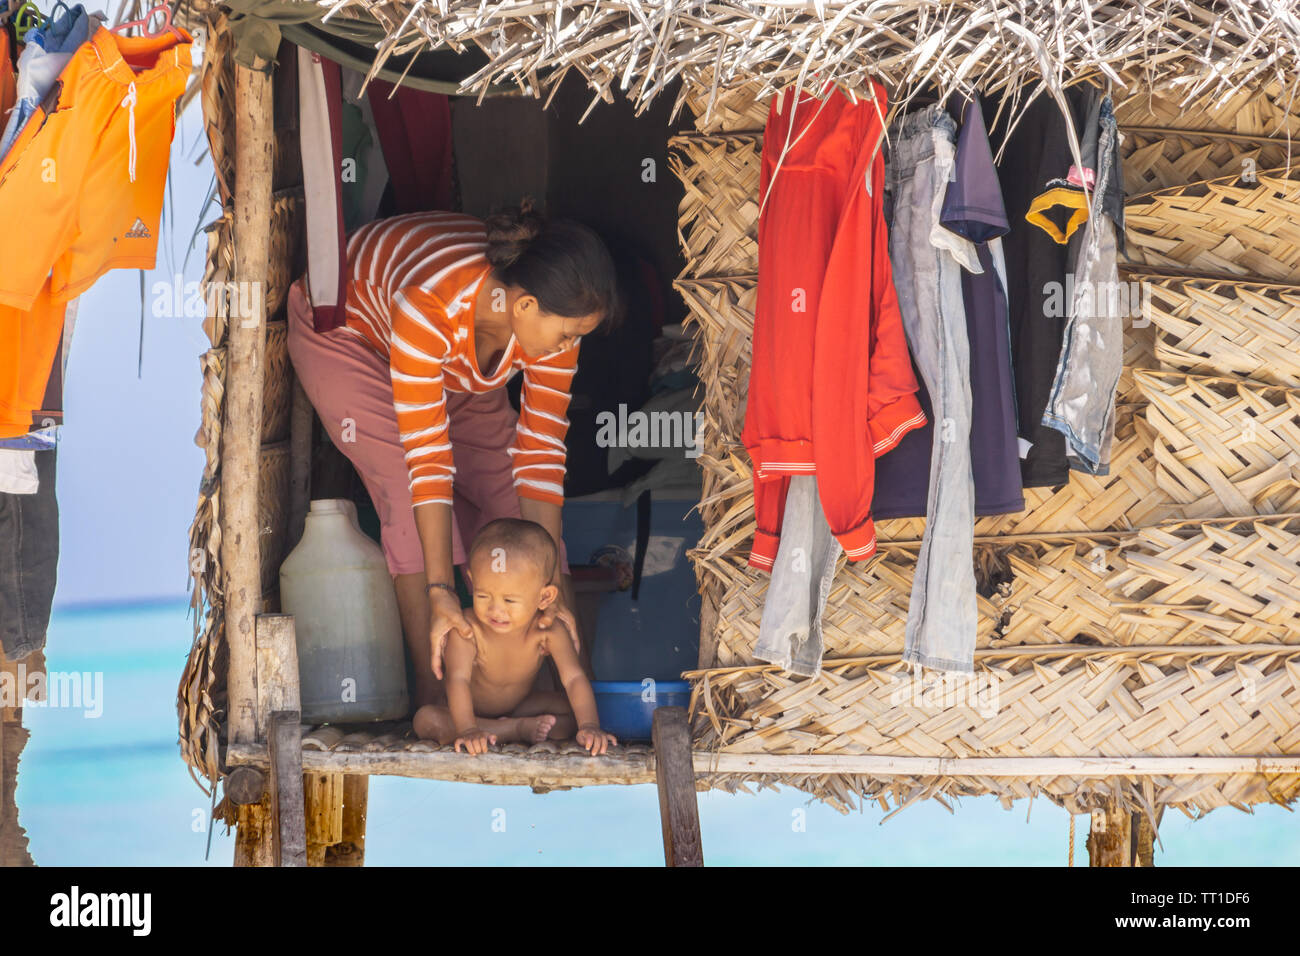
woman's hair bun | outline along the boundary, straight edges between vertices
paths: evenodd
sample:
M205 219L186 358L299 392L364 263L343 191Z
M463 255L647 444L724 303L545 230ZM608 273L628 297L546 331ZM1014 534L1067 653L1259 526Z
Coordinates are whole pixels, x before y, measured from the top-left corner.
M497 211L486 218L488 248L485 256L492 267L503 268L510 266L526 251L529 245L541 232L545 224L545 219L536 209L532 197L524 197L517 207Z

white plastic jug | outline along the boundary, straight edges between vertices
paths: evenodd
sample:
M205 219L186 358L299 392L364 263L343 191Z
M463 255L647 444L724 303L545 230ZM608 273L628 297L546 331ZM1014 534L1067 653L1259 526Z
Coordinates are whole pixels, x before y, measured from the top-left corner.
M280 566L281 609L295 618L303 722L351 723L404 718L409 708L402 631L394 586L381 548L359 530L353 503L340 499L312 500L301 540Z

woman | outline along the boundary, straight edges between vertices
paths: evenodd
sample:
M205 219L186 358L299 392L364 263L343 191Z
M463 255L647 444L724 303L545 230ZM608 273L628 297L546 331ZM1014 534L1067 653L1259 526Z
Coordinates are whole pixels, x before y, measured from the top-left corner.
M304 278L293 285L289 298L289 349L295 370L332 441L355 465L379 513L383 548L395 585L405 637L416 669L416 708L440 700L442 648L453 629L471 635L454 588L453 564L466 564L468 546L481 526L498 517L523 517L544 526L556 541L562 557L553 582L562 590L554 615L567 623L578 641L561 521L569 393L581 337L615 320L620 309L613 261L601 240L587 227L568 221L545 222L526 198L516 210L481 220L460 213L432 212L400 216L364 225L348 238L347 324L324 334L315 332ZM503 386L520 369L524 374L520 413L513 412Z

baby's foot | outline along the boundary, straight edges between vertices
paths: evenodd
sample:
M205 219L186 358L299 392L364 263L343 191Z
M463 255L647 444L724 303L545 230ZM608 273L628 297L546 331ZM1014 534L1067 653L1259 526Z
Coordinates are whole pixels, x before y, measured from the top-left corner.
M546 740L557 719L554 715L545 714L532 717L518 719L519 736L522 740L533 743L538 743Z

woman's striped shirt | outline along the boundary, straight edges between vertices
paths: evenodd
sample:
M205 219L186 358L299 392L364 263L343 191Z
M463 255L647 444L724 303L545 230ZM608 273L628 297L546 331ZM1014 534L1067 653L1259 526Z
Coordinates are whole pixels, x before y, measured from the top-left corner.
M515 442L509 450L517 494L529 498L562 504L571 380L577 368L578 344L530 360L512 336L495 370L487 376L477 367L473 323L477 293L491 270L486 258L486 226L481 220L454 212L425 212L395 217L363 225L348 238L347 329L390 363L397 421L410 476L413 505L437 502L451 504L454 469L445 398L445 391L481 393L503 386L520 368L525 373Z

